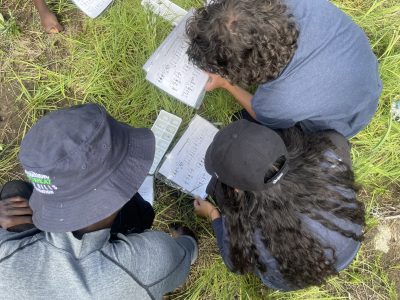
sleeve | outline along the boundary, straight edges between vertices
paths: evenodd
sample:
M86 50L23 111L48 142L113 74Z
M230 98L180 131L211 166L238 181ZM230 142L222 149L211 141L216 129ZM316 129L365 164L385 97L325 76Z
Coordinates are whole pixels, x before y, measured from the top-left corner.
M163 295L174 290L185 282L188 276L191 264L194 263L197 258L198 252L198 247L196 242L191 236L182 236L174 240L172 237L169 246L165 245L164 251L169 251L170 253L162 258L162 261L168 260L169 262L160 264L160 267L168 272L154 283L150 285L149 289L156 298L160 295Z
M219 219L215 219L212 223L212 226L217 239L217 243L220 251L221 256L225 264L230 271L233 271L233 265L230 259L230 254L229 247L225 247L227 246L224 241L225 237L224 233L223 224L222 218L217 218Z
M198 249L196 241L191 237L185 235L175 239L165 233L156 231L147 231L140 234L134 234L125 236L120 234L118 236L120 239L115 242L112 248L107 250L107 255L116 261L137 278L143 286L145 286L155 299L161 299L163 295L173 290L183 284L189 274L190 266L197 258Z

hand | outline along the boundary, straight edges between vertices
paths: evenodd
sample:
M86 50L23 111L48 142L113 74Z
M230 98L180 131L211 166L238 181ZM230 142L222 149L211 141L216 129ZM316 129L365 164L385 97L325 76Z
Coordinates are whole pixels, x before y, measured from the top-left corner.
M207 201L200 198L196 198L194 201L194 210L197 215L203 217L205 217L212 221L220 217L220 214L218 210L214 205Z
M173 238L177 238L184 235L190 236L196 240L196 242L198 241L196 236L193 231L189 228L185 226L181 226L177 224L172 224L170 227L170 233Z
M230 84L227 80L216 74L208 73L207 74L209 75L209 79L205 87L206 92L207 91L211 91L217 88L224 88Z
M45 11L47 12L44 12L40 15L41 21L42 26L46 33L53 34L59 33L59 32L63 31L63 28L59 23L55 14L50 11Z
M0 226L4 229L8 229L15 226L23 224L32 224L32 211L26 199L19 197L14 197L6 199L0 201Z

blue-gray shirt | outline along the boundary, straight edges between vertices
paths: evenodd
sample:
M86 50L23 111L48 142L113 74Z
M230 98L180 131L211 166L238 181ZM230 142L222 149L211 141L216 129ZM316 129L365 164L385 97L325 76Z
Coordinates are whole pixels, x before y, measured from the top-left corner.
M284 0L289 9L293 14L299 30L298 47L293 57L288 65L276 79L259 86L252 100L252 107L256 114L257 120L271 128L287 128L299 123L304 131L313 132L329 129L333 129L347 137L353 136L368 124L376 110L382 87L378 72L378 64L364 32L346 15L327 0Z

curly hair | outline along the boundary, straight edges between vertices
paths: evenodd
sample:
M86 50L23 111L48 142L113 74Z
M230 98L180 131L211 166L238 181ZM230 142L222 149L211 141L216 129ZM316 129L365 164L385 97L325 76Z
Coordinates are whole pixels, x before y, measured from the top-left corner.
M320 212L329 212L338 218L350 221L361 226L365 226L364 208L363 204L357 200L355 195L357 190L354 181L354 175L351 167L339 160L334 160L325 154L327 150L335 148L328 138L315 135L307 135L297 128L293 128L283 131L282 137L288 149L289 155L288 162L291 170L275 185L267 190L258 192L244 191L238 191L231 187L222 184L224 195L223 199L218 199L218 204L224 216L225 224L230 243L230 258L235 271L242 273L253 272L257 268L262 272L266 272L266 267L259 258L260 254L255 243L255 235L259 235L262 242L279 264L282 275L288 282L296 288L301 288L311 285L321 285L327 277L336 273L334 266L336 258L334 249L330 248L334 254L332 258L325 257L324 246L303 225L300 216L302 214L318 222L327 228L337 232L344 236L358 241L362 240L362 236L354 232L340 228ZM278 160L271 169L267 176L272 177L283 163ZM346 189L354 192L352 197L346 197L337 189ZM335 168L322 168L323 163L335 164Z
M232 83L246 86L263 83L275 79L290 61L297 47L298 30L291 14L287 12L287 7L279 0L214 0L208 5L197 10L186 25L186 32L189 39L189 46L187 52L189 59L202 70L222 76Z

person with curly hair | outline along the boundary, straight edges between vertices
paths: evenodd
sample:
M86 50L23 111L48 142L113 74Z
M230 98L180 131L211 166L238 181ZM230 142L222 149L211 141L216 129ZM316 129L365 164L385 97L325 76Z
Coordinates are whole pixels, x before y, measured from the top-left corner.
M222 88L230 92L251 116L270 128L288 128L298 124L304 131L313 132L332 129L347 137L353 136L368 124L376 110L382 86L378 71L378 62L372 51L365 33L347 16L327 0L214 0L208 5L197 10L187 24L186 30L189 41L188 54L190 61L211 76L205 90L210 91L216 88ZM248 86L258 86L254 95L245 90Z
M194 200L194 209L199 216L208 217L211 221L222 257L226 265L230 270L241 274L250 272L260 277L264 284L271 288L286 291L300 289L312 285L320 285L330 276L336 274L351 263L358 251L362 240L365 221L363 204L357 200L348 142L343 136L333 131L308 134L296 127L279 131L275 131L261 125L245 120L239 120L222 129L215 137L206 154L205 163L207 172L213 176L207 189L218 205L220 211L210 202L198 198Z

